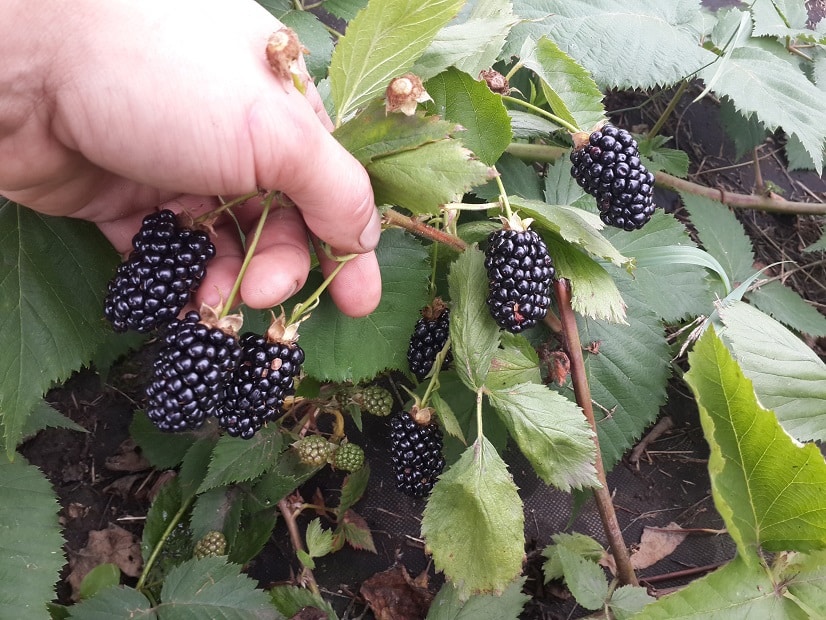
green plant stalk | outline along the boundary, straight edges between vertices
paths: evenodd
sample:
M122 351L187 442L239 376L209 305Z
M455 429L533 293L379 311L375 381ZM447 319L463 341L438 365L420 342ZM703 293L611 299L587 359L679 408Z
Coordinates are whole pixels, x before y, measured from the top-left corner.
M510 220L513 214L511 208L504 186L501 180L501 178L498 174L495 178L496 183L499 190L500 197L500 201L505 211L506 217Z
M684 192L705 197L723 203L732 208L749 209L767 212L790 214L813 215L826 215L826 203L812 203L789 201L775 195L766 196L751 194L740 194L698 184L661 171L655 173L655 185L673 191ZM524 161L547 163L553 163L566 154L569 149L538 144L512 143L505 151Z
M576 401L582 410L593 432L596 449L595 467L600 487L592 490L608 542L617 567L617 577L623 585L639 585L616 515L607 482L605 469L602 461L591 397L575 315L571 305L571 290L569 281L564 279L554 281L554 290L563 330L563 344L570 363L570 370Z
M682 96L688 87L688 80L683 80L674 93L666 108L645 137L649 140L655 136L658 135L664 125L673 113Z
M445 343L433 362L433 366L431 370L431 376L427 387L421 401L421 406L425 407L433 391L439 388L438 376L451 345L450 337L448 337Z
M383 217L386 223L406 230L418 236L430 239L430 240L445 244L460 252L464 251L468 245L461 238L451 235L432 226L426 224L416 219L398 212L392 209L388 209L383 212Z
M270 192L265 198L262 204L262 211L255 231L252 238L248 243L244 259L238 275L220 313L221 318L227 316L239 292L242 281L249 264L254 254L270 209L275 196L275 192Z
M315 308L321 295L341 270L347 262L357 255L352 254L339 258L339 263L326 279L322 283L311 295L308 299L296 306L287 323L289 325L294 324L301 320L303 316Z
M286 499L282 499L276 504L283 517L289 533L292 544L297 556L299 550L305 552L304 544L299 531L295 517ZM306 580L308 588L316 595L320 595L319 587L311 570L302 564L302 574Z
M183 501L181 506L175 514L163 532L161 537L153 549L143 568L136 586L136 590L142 590L149 575L151 569L172 532L189 509L195 497L195 493L192 493Z
M477 389L476 396L476 409L477 431L477 441L480 441L484 437L483 430L483 412L482 405L483 401L484 387Z
M542 116L563 127L571 133L579 133L579 129L567 121L552 113L545 110L526 101L507 95L502 95L502 99L506 101L526 108L535 114Z
M235 198L227 202L223 202L219 207L200 216L194 220L197 223L205 221L233 207L240 205L249 200L259 195L259 191L257 190Z

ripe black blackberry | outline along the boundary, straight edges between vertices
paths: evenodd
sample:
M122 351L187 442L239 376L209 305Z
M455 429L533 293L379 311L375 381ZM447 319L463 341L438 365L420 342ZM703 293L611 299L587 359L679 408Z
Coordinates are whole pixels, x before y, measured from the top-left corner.
M449 328L450 312L440 298L436 298L432 304L423 308L421 312L422 316L417 322L409 342L407 357L411 372L421 381L428 375L438 354L444 346L449 336ZM452 353L448 350L442 368L446 368L452 359Z
M445 462L441 452L443 444L441 431L435 421L425 425L418 424L408 412L401 411L392 415L390 421L391 452L396 480L397 489L414 497L423 497L430 493L438 477L443 471Z
M591 133L586 144L578 145L571 153L571 174L585 191L596 197L601 219L605 223L628 231L640 228L650 220L655 208L653 201L654 175L641 163L637 142L627 130L607 124L600 129Z
M163 210L145 217L140 230L132 239L133 249L127 260L120 264L109 283L104 305L104 314L116 331L121 332L131 329L140 332L147 332L176 318L200 284L206 272L206 264L215 255L215 248L205 232L184 227L179 224L174 213L168 210Z
M489 283L488 308L496 323L502 328L513 333L518 333L544 318L550 304L550 287L555 271L546 244L536 232L531 230L519 230L524 224L495 231L488 236L488 245L484 255Z
M267 337L248 332L240 337L241 354L240 360L228 382L225 399L218 415L218 423L231 436L249 439L267 422L280 415L285 397L294 394L294 377L299 374L304 360L304 351L294 342L270 341Z
M165 330L163 337L163 346L154 362L153 377L146 389L147 402L146 414L159 429L165 431L184 431L200 427L210 415L215 415L224 401L225 385L240 357L241 350L235 336L218 327L212 327L202 322L200 313L191 310L182 320L174 319Z

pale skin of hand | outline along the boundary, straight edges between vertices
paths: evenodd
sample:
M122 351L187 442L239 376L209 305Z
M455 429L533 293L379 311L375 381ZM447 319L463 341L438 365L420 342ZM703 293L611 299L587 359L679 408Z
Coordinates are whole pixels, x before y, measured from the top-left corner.
M269 308L282 302L304 285L310 266L308 237L328 243L337 255L356 253L327 289L340 309L351 317L369 314L380 301L381 281L374 250L380 235L380 222L366 171L329 133L333 126L312 83L305 79L306 94L270 71L265 54L267 39L282 25L253 0L6 0L0 7L0 135L0 195L43 213L94 221L119 252L127 253L142 218L160 207L197 216L219 205L217 196L230 198L263 188L285 192L297 207L275 209L268 219L255 254L241 283L241 301L253 308ZM222 216L213 239L218 249L194 302L214 305L227 297L244 258L234 222ZM243 229L253 231L258 221L261 201L252 201L235 211ZM323 273L329 274L337 264L318 251Z

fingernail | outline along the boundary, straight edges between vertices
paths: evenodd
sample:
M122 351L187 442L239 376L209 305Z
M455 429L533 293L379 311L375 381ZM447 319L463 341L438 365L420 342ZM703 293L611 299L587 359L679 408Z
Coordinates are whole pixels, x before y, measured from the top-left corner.
M378 244L381 233L381 217L378 210L374 209L370 220L359 238L359 245L366 251L373 250Z

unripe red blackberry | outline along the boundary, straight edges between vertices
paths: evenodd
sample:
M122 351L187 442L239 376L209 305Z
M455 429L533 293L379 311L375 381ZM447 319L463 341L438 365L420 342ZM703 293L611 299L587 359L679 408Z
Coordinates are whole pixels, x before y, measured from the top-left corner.
M334 453L332 465L336 469L350 472L354 472L358 470L364 465L365 457L363 449L356 444L349 443L342 443Z
M391 453L396 480L397 489L414 497L422 497L430 493L438 476L442 473L445 463L442 453L443 440L441 431L435 421L424 425L418 424L407 411L394 413L390 420Z
M581 187L596 198L602 222L628 231L638 229L650 220L655 208L653 201L654 175L641 163L637 142L627 130L607 124L600 129L591 133L586 144L579 145L571 152L571 173Z
M318 467L325 465L337 447L335 444L331 443L325 438L319 435L311 435L294 442L293 447L297 453L301 462L307 465Z
M535 231L504 228L491 233L488 238L488 245L485 252L485 262L489 283L489 292L487 303L490 312L499 327L513 333L518 333L542 320L546 314L550 304L550 288L555 272L546 244Z
M231 436L249 439L267 422L281 414L285 397L294 394L294 377L299 374L304 360L304 351L295 343L271 342L265 337L247 331L240 339L241 354L239 362L227 383L225 400L218 414L219 425Z
M450 311L440 298L436 298L432 304L423 308L421 312L422 316L417 322L409 342L407 357L411 372L421 381L428 375L438 354L442 349L449 337L449 329ZM443 364L444 369L452 360L452 353L448 351Z
M205 274L207 262L215 255L215 248L206 233L181 226L174 213L168 210L163 210L145 217L140 230L132 239L133 249L126 261L119 265L114 276L109 283L104 305L104 314L112 324L115 331L121 332L131 329L140 332L147 332L176 318L200 284Z
M226 550L227 542L223 533L219 531L210 531L201 538L196 544L193 551L194 558L201 559L208 557L214 557L226 555Z
M200 427L209 416L215 415L223 403L225 396L225 385L239 359L241 351L235 336L218 327L211 327L201 322L201 314L191 310L182 320L175 319L167 327L163 336L163 346L154 362L152 379L146 390L147 401L146 414L159 429L165 431L184 431Z

